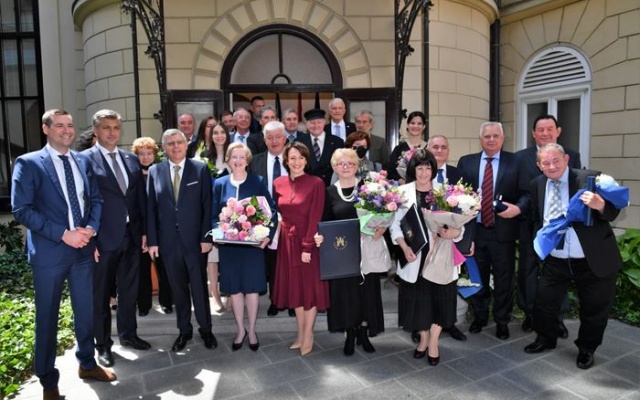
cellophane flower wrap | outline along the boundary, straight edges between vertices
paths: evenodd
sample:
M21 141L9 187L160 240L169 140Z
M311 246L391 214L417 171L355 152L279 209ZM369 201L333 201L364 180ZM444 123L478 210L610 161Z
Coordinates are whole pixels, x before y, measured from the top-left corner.
M382 227L386 228L390 226L393 220L395 213L406 201L396 181L388 180L386 171L370 172L360 187L356 196L355 208L359 218L361 235L361 269L363 274L386 272L392 267L392 261L385 241L382 237L374 241L373 236L377 228Z
M427 280L443 285L451 282L459 272L459 266L465 262L465 258L458 250L452 239L445 239L437 235L439 228L444 227L460 229L464 231L464 225L475 218L480 210L481 204L481 197L469 184L465 184L461 179L454 185L446 183L431 191L426 197L426 203L431 205L431 209L422 209L425 222L433 237L432 244L426 259L422 275Z
M205 163L210 174L212 178L215 178L222 171L219 171L215 165L214 161L206 157L201 157L197 155L193 157L193 160L199 161Z
M271 218L271 211L267 199L263 196L254 196L240 200L233 198L228 199L226 205L222 210L219 216L219 227L223 234L223 238L228 240L245 241L252 241L259 242L269 236L270 230L273 225Z
M402 179L406 179L406 172L409 162L414 154L420 149L416 147L413 147L406 151L404 151L398 159L396 170L399 175L400 175Z

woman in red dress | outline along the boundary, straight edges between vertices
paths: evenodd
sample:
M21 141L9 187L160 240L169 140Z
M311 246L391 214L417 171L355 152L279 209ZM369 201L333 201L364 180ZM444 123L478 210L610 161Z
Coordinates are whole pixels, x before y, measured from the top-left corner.
M325 311L329 306L328 283L320 280L319 265L319 254L314 239L318 223L322 218L325 196L324 182L320 178L304 173L310 161L310 153L306 146L299 142L293 142L284 149L283 164L290 175L277 178L274 182L274 193L282 219L277 258L274 304L280 309L295 308L297 328L297 338L289 349L299 349L302 356L311 352L313 345L313 330L317 313Z

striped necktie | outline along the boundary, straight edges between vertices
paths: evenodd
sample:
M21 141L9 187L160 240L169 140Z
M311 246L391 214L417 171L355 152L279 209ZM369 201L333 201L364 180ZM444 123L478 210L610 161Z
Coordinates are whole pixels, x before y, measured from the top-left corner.
M491 227L495 224L495 219L493 207L493 172L492 163L493 157L487 157L482 186L481 215L481 222L486 227Z
M313 146L314 152L315 157L317 161L319 161L321 157L321 153L320 148L318 142L318 138L314 138Z

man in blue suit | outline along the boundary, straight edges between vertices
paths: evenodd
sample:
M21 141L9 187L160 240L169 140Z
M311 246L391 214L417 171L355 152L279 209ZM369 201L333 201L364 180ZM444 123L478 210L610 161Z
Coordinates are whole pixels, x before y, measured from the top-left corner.
M309 149L311 154L310 171L312 175L319 177L325 182L325 187L330 185L333 172L330 162L332 154L336 149L344 147L344 141L339 137L325 132L324 127L325 111L320 109L311 109L304 114L309 134L304 136L299 135L299 141Z
M100 227L100 216L102 209L102 198L99 192L97 181L87 157L70 150L75 135L72 117L67 111L55 109L45 112L42 118L42 129L47 138L47 145L42 149L16 158L12 179L12 209L15 219L27 228L27 242L28 260L33 270L36 311L35 348L35 371L43 387L43 400L56 400L61 398L58 391L59 372L55 367L57 340L58 316L64 281L68 282L74 314L75 335L77 342L76 357L80 365L78 374L81 379L92 379L102 381L115 381L116 375L98 366L94 360L92 290L93 255L95 248L94 236Z
M151 347L149 343L138 337L135 312L138 293L140 256L143 240L144 211L146 199L143 174L137 156L131 152L117 148L121 135L121 115L114 110L100 110L94 114L92 119L93 131L97 139L96 145L82 153L90 159L104 201L100 232L97 236L97 248L95 254L96 265L93 276L94 286L94 324L95 346L98 353L98 360L103 366L111 367L114 363L111 347L113 342L111 338L111 312L109 304L113 282L116 282L118 303L117 316L117 329L121 345L139 350L146 350Z
M487 323L489 315L489 306L493 296L493 317L496 323L496 337L503 340L508 339L510 335L508 327L513 306L513 288L515 269L515 249L519 226L518 217L522 214L526 215L528 204L527 192L519 189L519 165L517 157L512 153L503 151L504 135L500 122L486 122L481 125L479 138L482 152L462 156L457 165L471 180L472 187L482 189L483 200L476 225L475 244L475 255L481 277L482 289L469 299L474 312L474 319L468 331L472 333L479 333ZM494 279L494 290L490 288L489 282L491 273ZM502 200L501 206L493 207L494 200Z
M147 186L147 232L149 255L155 259L160 253L163 259L175 302L179 335L172 347L172 351L181 351L192 338L193 330L191 323L191 304L192 300L199 327L199 332L206 348L217 348L217 341L211 330L211 315L207 288L206 267L207 254L212 248L212 238L206 234L212 229L211 208L212 183L210 174L205 164L186 158L187 148L187 141L183 133L176 129L169 129L162 134L162 145L168 160L152 166L149 170Z

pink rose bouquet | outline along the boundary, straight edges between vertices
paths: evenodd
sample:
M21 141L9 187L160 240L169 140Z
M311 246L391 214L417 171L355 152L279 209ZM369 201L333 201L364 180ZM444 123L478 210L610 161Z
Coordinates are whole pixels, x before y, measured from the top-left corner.
M404 179L406 179L406 172L409 162L414 154L420 149L418 147L414 147L402 153L398 160L396 170L400 176Z
M263 196L252 196L251 198L247 198L240 200L233 198L228 199L226 205L222 210L219 216L219 228L222 233L222 238L227 240L259 242L268 236L273 225L271 218L271 210L267 201Z

